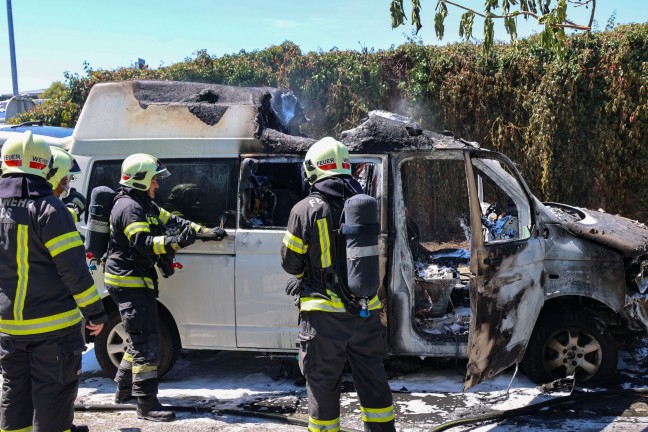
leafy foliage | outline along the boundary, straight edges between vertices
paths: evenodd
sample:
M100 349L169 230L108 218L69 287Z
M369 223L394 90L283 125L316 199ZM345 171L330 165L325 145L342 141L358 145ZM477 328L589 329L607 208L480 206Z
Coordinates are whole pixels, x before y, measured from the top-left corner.
M543 46L540 35L519 41L517 45L495 44L488 54L478 44L460 43L440 47L409 43L385 51L335 51L302 53L298 45L288 42L262 50L215 57L202 50L180 63L154 69L93 70L87 65L83 76L66 74L67 91L20 117L19 121L41 119L50 124L73 126L92 86L98 82L138 79L176 80L250 86L270 86L291 89L301 101L310 120L303 130L312 137L335 135L358 124L370 109L382 109L412 116L427 128L451 130L458 136L506 154L514 161L539 199L572 203L591 208L602 208L646 221L648 217L648 186L644 173L648 172L648 69L648 24L620 26L612 31L566 37L563 55Z
M50 99L56 97L64 97L68 89L61 81L55 81L43 92L42 97L44 99Z
M448 5L464 10L459 25L459 35L466 41L471 41L475 15L481 17L484 21L484 33L483 48L487 53L493 47L494 35L493 19L500 19L504 20L504 27L513 42L517 42L517 18L534 19L540 24L544 25L541 41L544 47L553 49L559 54L563 54L566 28L591 32L596 0L556 0L554 4L553 0L485 0L483 13L454 1L444 0L437 0L434 17L434 23L435 33L439 40L443 39L445 31L445 21L448 15ZM579 25L569 20L567 15L568 3L576 7L591 7L591 15L590 22L586 25ZM392 0L390 7L393 28L403 25L406 20L404 9L403 0ZM411 0L412 11L411 16L411 21L417 32L422 28L420 0Z

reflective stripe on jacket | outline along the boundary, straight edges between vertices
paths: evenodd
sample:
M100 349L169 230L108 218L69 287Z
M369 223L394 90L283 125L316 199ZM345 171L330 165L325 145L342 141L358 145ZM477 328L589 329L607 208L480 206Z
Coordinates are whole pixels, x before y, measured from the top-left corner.
M77 325L83 316L97 324L107 320L101 301L86 263L84 247L67 207L53 195L51 189L45 180L35 177L14 176L0 178L0 276L0 333L12 336L30 336L53 332ZM21 198L24 194L28 191L26 198Z
M110 217L110 239L108 257L106 261L104 283L110 285L122 288L142 288L155 289L157 281L157 274L154 266L159 256L174 251L169 244L166 228L175 226L179 231L189 224L193 229L193 223L170 213L159 206L149 198L145 192L129 188L121 188L115 200Z
M332 268L336 254L333 250L333 234L327 214L329 214L327 203L316 195L310 195L295 205L291 211L286 232L282 242L281 252L282 266L285 271L295 276L304 278L304 289L300 297L300 311L346 312L345 306L339 296L316 281L311 280L313 274L321 274L324 270ZM380 309L381 305L379 298L376 296L369 301L368 310Z

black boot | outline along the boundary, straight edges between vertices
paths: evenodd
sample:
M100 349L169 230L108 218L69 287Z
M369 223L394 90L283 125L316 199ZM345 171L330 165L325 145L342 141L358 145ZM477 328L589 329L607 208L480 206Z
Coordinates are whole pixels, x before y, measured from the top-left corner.
M89 432L89 428L88 427L84 425L78 426L72 425L70 429L71 432Z
M148 396L138 397L137 410L137 415L139 419L163 422L175 420L175 413L171 409L160 404L156 395L150 395Z
M118 387L115 394L114 400L115 404L126 404L130 402L134 402L138 399L136 397L132 395L131 390L132 392L132 388L121 389Z

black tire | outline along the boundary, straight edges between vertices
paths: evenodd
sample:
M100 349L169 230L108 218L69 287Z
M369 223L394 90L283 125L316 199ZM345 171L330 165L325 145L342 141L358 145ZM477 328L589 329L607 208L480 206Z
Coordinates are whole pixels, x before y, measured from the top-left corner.
M618 350L614 339L606 325L593 318L590 314L582 311L543 314L536 324L530 340L521 366L523 371L531 381L537 384L544 384L576 373L576 383L600 383L612 378L616 371L618 356Z
M114 378L119 364L127 347L127 340L128 336L124 329L119 312L115 310L111 313L100 334L95 337L94 346L96 358L104 374L109 378ZM180 353L181 345L177 331L173 328L168 319L160 319L160 362L158 368L158 377L161 378L165 376L175 363Z

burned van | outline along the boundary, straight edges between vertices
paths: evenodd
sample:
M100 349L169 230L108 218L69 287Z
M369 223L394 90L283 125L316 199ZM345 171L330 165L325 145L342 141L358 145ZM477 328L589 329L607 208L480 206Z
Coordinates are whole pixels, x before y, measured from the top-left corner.
M618 344L643 337L648 325L648 228L619 216L536 200L512 162L503 155L450 135L428 131L404 117L375 111L362 124L338 137L350 148L353 173L366 193L378 199L380 228L381 315L390 356L469 358L466 389L518 362L533 381L544 382L575 373L578 380L601 380L616 370ZM302 171L303 154L315 140L301 136L300 125L305 120L301 106L291 93L271 88L241 88L195 83L129 81L94 85L82 112L69 147L84 172L73 185L88 196L96 186L118 187L121 161L131 153L144 152L160 158L173 175L161 182L156 202L167 208L182 208L185 216L207 227L221 226L230 234L223 242L198 242L176 254L183 267L170 278L160 278L159 308L162 337L160 375L170 370L181 348L256 351L271 354L296 353L297 309L283 291L288 277L280 266L279 252L291 207L309 193ZM115 304L106 297L105 306L111 318L95 341L95 350L102 369L112 377L123 354L127 340ZM94 271L97 287L104 287L101 266ZM81 231L87 230L87 218L78 225Z

